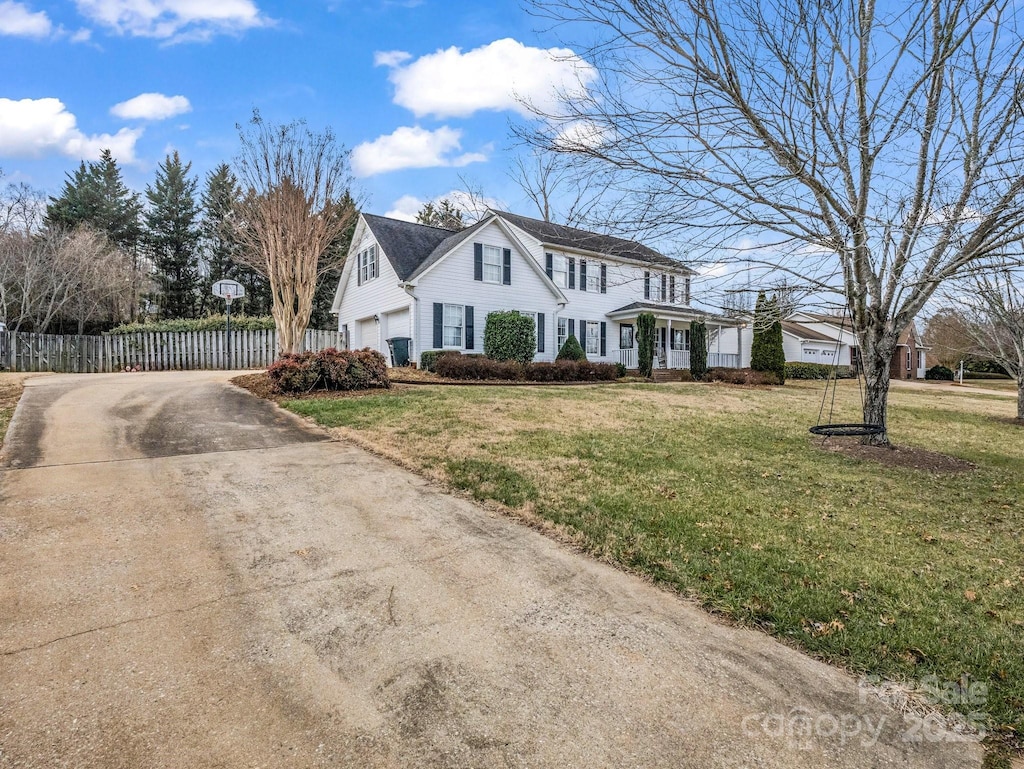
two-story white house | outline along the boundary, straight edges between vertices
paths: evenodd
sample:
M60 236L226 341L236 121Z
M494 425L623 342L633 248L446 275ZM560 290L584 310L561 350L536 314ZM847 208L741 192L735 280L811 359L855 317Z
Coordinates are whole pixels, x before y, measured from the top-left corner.
M697 318L707 321L709 332L709 366L740 366L740 355L723 351L723 337L730 333L733 348L737 347L740 322L711 315L691 306L691 281L696 273L682 263L635 242L498 211L490 211L476 224L458 232L367 214L360 216L333 305L347 347L371 347L390 359L387 339L410 337L410 360L417 361L422 351L448 349L481 354L487 313L514 309L533 318L537 335L536 361L552 361L569 335L576 335L591 361L621 362L628 368L636 368L636 317L646 310L656 316L656 367L689 368L689 323Z

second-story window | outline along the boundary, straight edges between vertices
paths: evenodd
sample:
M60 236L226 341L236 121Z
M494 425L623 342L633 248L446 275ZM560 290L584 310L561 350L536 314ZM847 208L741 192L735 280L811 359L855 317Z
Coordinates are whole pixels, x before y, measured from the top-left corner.
M502 254L500 248L493 246L484 245L482 249L483 267L483 282L502 284Z
M568 260L564 255L554 254L552 257L552 279L556 286L563 288L568 288Z
M378 276L378 253L376 243L358 253L357 264L359 282L364 283Z
M602 266L594 261L587 264L586 283L586 291L597 293L601 292L601 274Z

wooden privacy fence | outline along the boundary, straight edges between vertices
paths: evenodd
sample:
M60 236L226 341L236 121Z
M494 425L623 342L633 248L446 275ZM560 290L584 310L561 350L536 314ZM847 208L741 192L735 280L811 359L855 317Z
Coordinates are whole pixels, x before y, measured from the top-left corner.
M7 370L25 372L97 373L119 371L132 367L144 371L265 368L277 358L277 331L231 331L230 336L224 331L159 332L141 332L132 334L93 336L54 335L8 332L0 334L0 362ZM335 331L307 330L304 337L304 350L317 351L329 347L339 347L342 343L341 333Z

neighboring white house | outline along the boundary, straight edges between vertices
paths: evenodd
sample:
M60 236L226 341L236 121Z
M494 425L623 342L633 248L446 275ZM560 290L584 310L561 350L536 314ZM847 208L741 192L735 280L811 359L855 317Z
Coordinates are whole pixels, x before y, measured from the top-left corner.
M783 343L786 362L806 362L830 365L851 366L857 363L858 345L849 320L831 315L800 311L793 313L782 321ZM890 375L895 378L923 378L927 367L926 353L929 348L922 345L915 326L912 322L900 337L892 361ZM740 350L742 365L749 366L753 334L752 326L748 326L740 332ZM729 351L734 352L735 348L730 347Z
M390 359L387 339L410 337L410 359L416 362L425 350L450 349L470 353L483 352L483 331L488 312L513 309L533 317L537 334L537 361L552 361L569 334L576 335L591 361L621 362L629 368L636 368L636 315L647 310L656 316L656 366L664 368L689 368L689 321L703 318L709 326L709 365L739 367L740 322L714 316L691 306L691 279L696 273L683 264L638 243L498 211L490 211L477 224L458 232L367 214L361 214L331 310L338 315L339 328L351 348L371 347Z

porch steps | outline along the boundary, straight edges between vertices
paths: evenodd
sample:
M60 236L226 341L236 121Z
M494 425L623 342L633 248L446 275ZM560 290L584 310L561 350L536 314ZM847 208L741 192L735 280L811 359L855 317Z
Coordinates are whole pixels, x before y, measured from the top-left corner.
M684 374L689 374L688 369L654 369L650 374L650 378L655 382L682 382ZM626 373L632 377L639 377L641 372L637 369L629 369Z

